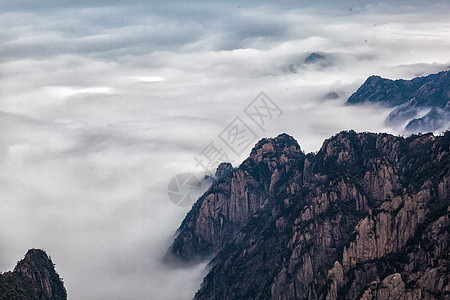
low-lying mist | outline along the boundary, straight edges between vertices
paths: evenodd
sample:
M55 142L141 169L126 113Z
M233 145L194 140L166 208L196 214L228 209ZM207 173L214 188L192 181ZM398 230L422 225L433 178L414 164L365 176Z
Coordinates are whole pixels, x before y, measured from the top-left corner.
M70 299L191 299L207 271L205 263L177 269L162 261L178 227L190 207L175 206L167 197L167 183L176 174L190 172L202 177L205 170L193 159L212 142L223 151L236 167L244 160L257 140L285 132L295 137L305 152L318 151L324 139L342 130L401 133L385 125L384 120L391 110L371 105L347 106L344 101L371 75L407 79L447 69L450 63L450 5L443 3L413 2L421 6L382 4L357 4L353 1L334 6L325 1L314 6L275 3L261 1L250 4L217 1L208 3L176 4L113 1L109 3L61 1L56 7L45 2L39 7L29 1L20 1L1 10L0 81L0 271L10 270L29 248L43 248L51 255L57 270L64 279ZM234 153L219 136L237 116L254 132L255 140L239 154ZM263 91L283 112L267 120L263 128L257 126L243 110ZM303 62L312 51L323 55L327 62Z

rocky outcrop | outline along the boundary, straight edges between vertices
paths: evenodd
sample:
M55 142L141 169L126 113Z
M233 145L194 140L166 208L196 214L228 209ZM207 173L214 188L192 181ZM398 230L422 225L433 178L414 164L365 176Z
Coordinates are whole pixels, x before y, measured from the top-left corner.
M418 77L411 80L392 80L383 78L379 76L371 76L365 82L355 93L351 95L347 101L348 104L375 103L388 107L396 108L389 115L386 120L387 125L398 127L406 123L405 131L409 133L448 130L450 127L449 115L450 117L450 71L444 71L442 72L422 77Z
M214 176L216 180L219 180L225 177L233 171L233 167L231 163L222 162L219 166L218 166Z
M181 225L178 236L171 247L170 252L185 260L190 260L212 254L221 249L232 240L253 214L267 205L269 194L273 193L278 181L282 178L288 177L299 171L299 167L304 156L295 140L287 135L281 135L277 138L272 140L266 139L259 142L259 146L254 149L248 159L238 169L234 170L225 177L214 182L205 194L198 200Z
M450 297L448 262L450 169L450 131L441 136L426 134L403 138L385 134L351 132L342 132L326 141L318 153L305 155L294 139L285 134L272 139L264 139L257 143L249 158L227 176L213 183L207 192L196 202L178 230L178 235L170 249L169 253L185 261L212 256L211 268L195 298L203 299L390 299L395 296L399 299L445 299Z
M67 299L67 294L63 284L62 280L56 272L54 268L54 264L44 251L39 249L30 249L26 254L24 259L18 262L13 272L7 272L0 275L0 299L22 299L57 300Z
M427 226L423 234L414 238L419 242L413 244L414 239L407 248L399 253L407 256L404 260L409 262L399 266L398 272L388 275L380 282L379 278L370 283L369 287L365 290L361 298L365 300L372 299L450 299L450 285L449 281L450 273L448 261L449 222L448 211L442 216Z

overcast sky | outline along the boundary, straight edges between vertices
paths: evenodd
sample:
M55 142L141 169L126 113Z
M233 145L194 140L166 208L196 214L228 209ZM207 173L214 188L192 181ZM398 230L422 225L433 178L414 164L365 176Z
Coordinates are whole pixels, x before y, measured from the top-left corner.
M305 152L317 151L324 140L341 130L400 132L383 124L389 110L371 106L344 106L344 101L371 75L376 74L390 78L410 78L446 70L450 65L450 5L444 1L338 1L316 1L312 7L305 1L180 1L0 1L0 263L0 271L11 270L30 247L44 248L52 257L59 273L64 279L70 299L190 299L198 288L205 273L205 263L187 268L172 269L160 261L188 209L176 206L167 197L167 184L172 177L183 172L191 172L200 177L204 171L194 160L211 141L230 157L236 167L247 156L257 139L285 132L295 137ZM220 134L237 116L253 131L256 139L239 154L234 153L220 138ZM263 128L257 126L243 110L263 91L282 112L266 122ZM313 51L327 57L325 62L305 65L304 60Z

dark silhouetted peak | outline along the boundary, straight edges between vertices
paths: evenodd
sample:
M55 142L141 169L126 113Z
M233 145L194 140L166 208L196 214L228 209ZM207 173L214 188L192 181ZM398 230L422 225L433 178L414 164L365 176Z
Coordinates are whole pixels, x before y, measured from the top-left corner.
M406 129L410 132L426 131L429 130L436 131L449 129L449 124L443 120L448 120L448 116L450 112L450 71L445 71L422 77L418 77L411 80L393 80L382 78L379 76L371 76L365 82L355 93L351 95L347 101L348 104L369 103L378 103L384 106L395 108L386 119L386 123L391 126L398 126L403 124L408 121L412 121ZM424 118L418 117L423 110L429 108L438 108Z
M442 109L437 107L433 107L427 114L420 118L416 118L410 121L405 128L407 132L413 133L422 131L423 132L434 132L439 130L443 128L450 128L450 109L446 108Z
M325 56L315 52L311 52L313 53L308 54L305 59L302 60L304 61L297 61L293 63L292 63L288 66L288 70L292 73L297 73L305 70L311 68L317 69L322 69L328 67L332 65L332 62L326 57Z
M332 100L339 99L341 97L338 93L334 92L330 92L326 95L325 95L324 99L328 99Z
M385 106L396 106L405 103L409 99L411 92L406 87L407 85L404 80L398 80L394 81L389 79L386 79L376 75L375 75L368 78L364 83L355 93L351 95L347 101L347 103L352 104L364 103L368 102L375 103L379 103Z
M56 272L52 261L44 251L39 249L30 249L22 260L18 262L13 272L8 272L0 276L0 299L29 299L62 300L67 299L67 294L62 280ZM7 295L6 298L2 298L2 295Z
M313 52L307 56L304 61L304 63L309 64L311 64L324 61L325 59L326 61L326 57L320 54Z
M368 77L365 83L363 84L372 85L370 84L375 84L383 80L389 80L387 79L383 79L381 76L377 75L373 75L369 77Z
M38 263L40 265L49 266L53 267L51 260L43 249L29 249L25 255L24 259L20 261L16 268L24 264L34 264Z
M231 163L226 162L222 162L217 168L215 174L215 179L221 179L229 174L233 171L233 167Z

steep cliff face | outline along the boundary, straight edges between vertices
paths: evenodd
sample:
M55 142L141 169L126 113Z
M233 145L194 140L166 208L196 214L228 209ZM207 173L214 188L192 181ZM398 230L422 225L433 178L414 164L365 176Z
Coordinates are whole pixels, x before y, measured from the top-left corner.
M237 169L231 171L225 176L216 181L209 189L196 203L181 225L178 235L170 249L172 253L185 260L190 260L212 254L221 249L231 241L254 213L268 205L269 196L273 197L274 193L279 191L277 184L281 178L288 178L297 174L303 166L304 156L295 140L287 135L281 135L275 139L267 139L260 141L246 161Z
M253 149L249 158L229 175L213 183L211 187L197 202L182 224L170 252L186 261L199 257L214 256L210 270L195 298L204 299L389 299L395 295L403 299L441 299L450 297L450 289L448 263L450 168L450 132L442 136L420 135L404 138L383 134L350 132L342 132L326 141L318 153L304 155L295 140L284 134L272 139L263 139Z
M398 126L408 123L404 129L408 132L423 132L443 130L448 130L450 125L449 121L450 111L450 71L445 71L422 77L418 77L411 80L392 80L383 78L379 76L371 76L366 81L347 101L348 104L371 103L377 103L389 107L395 107L386 120L387 125Z
M51 260L43 250L37 249L30 249L23 260L19 261L13 272L6 272L0 276L0 299L18 299L61 300L67 299L67 294L61 279L54 269L54 265Z

